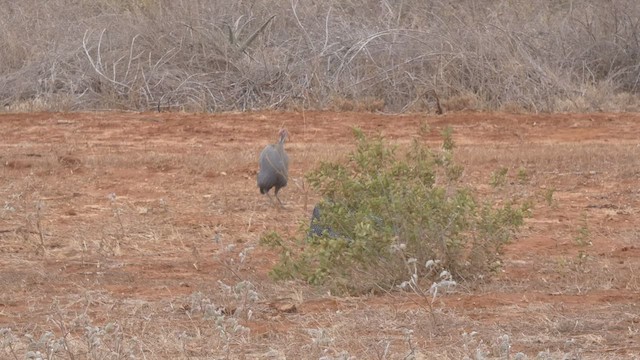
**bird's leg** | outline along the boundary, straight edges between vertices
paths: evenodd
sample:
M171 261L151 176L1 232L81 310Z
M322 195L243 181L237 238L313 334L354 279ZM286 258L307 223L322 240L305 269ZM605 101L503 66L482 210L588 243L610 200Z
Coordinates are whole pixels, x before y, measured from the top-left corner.
M275 196L280 206L280 207L284 209L285 208L283 203L281 201L278 196L278 191L276 191L275 194Z
M273 200L268 191L266 192L265 193L265 194L268 198L270 202L271 205L275 205Z

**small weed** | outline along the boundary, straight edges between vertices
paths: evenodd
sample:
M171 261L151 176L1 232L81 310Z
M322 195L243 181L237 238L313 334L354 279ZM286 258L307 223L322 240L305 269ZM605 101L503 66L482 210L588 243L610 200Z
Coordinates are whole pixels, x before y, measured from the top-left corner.
M414 345L412 341L413 331L414 330L408 329L404 329L403 332L404 337L404 341L409 349L409 353L403 358L408 359L415 359L416 357L416 350Z
M119 240L120 240L124 239L125 235L125 231L121 216L122 211L121 207L117 205L116 200L117 202L117 197L115 193L110 193L108 196L114 217L116 219L118 226L118 231L119 229L118 236Z
M498 336L491 341L485 341L477 331L473 331L469 333L465 332L462 334L463 350L465 354L464 359L475 359L479 360L490 359L510 359L525 360L528 358L526 354L519 352L513 355L512 358L511 351L512 345L510 336L507 334L503 334Z
M507 181L508 168L504 167L501 167L492 173L490 181L490 185L495 188L505 186Z
M577 229L577 233L574 238L576 244L581 247L592 246L591 238L591 234L588 226L587 215L583 212L582 219L582 223Z
M505 334L503 334L497 338L495 342L494 347L500 358L510 359L510 354L511 346L510 339L509 335Z
M40 200L36 204L35 223L39 241L38 251L36 253L43 255L45 254L45 250L44 233L42 223L42 211L44 207L44 202Z
M0 328L0 346L4 349L8 349L9 353L12 355L13 359L17 360L18 358L16 352L15 345L18 341L18 339L12 332L11 328Z
M522 167L520 167L517 172L517 178L519 183L523 185L527 184L530 180L530 178L526 168Z
M226 359L231 358L231 345L240 338L241 338L249 334L250 329L242 325L238 322L237 318L228 316L221 313L219 313L215 316L214 325L216 330L224 342L223 350L226 355Z
M555 201L553 197L556 190L554 189L556 188L547 188L549 189L545 189L545 191L543 195L545 200L546 204L550 207L555 205Z
M441 135L443 139L443 142L442 149L449 152L453 151L455 147L455 143L453 139L453 128L449 126L447 126L442 130Z
M109 201L112 213L116 223L116 229L113 234L104 234L100 242L99 252L104 254L115 255L120 252L120 245L125 238L126 234L125 229L121 215L123 211L122 207L117 202L117 196L115 193L111 193L106 197Z
M422 119L420 122L418 130L418 134L421 136L425 136L429 134L431 130L431 129L428 122L426 120Z
M224 305L216 304L200 292L194 292L189 298L189 304L187 314L190 318L197 314L201 314L204 320L212 320L215 331L223 342L223 351L225 354L225 359L231 358L233 345L244 340L249 333L250 329L240 324L238 319L239 309L233 309ZM246 282L239 283L232 287L225 284L219 281L219 285L224 293L239 294L235 291L239 289L246 289L254 286L250 283ZM185 333L178 336L182 343L183 350L185 346L184 342L187 337ZM251 310L249 310L248 320L251 316Z
M239 282L232 286L226 284L219 280L218 283L223 294L224 294L234 300L237 305L237 307L234 312L237 315L242 315L245 319L250 320L253 314L252 305L256 303L259 299L259 295L257 292L254 284L245 280Z
M30 244L34 249L35 255L42 256L46 255L45 235L45 231L43 223L43 214L45 207L45 201L39 200L35 202L35 211L32 213L26 210L29 207L25 204L24 208L26 213L25 216L25 225L18 230L26 244Z

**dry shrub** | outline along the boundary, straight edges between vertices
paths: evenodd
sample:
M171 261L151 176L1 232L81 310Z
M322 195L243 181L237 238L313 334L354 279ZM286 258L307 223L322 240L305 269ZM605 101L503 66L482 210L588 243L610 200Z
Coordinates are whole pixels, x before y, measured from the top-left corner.
M4 109L8 112L35 112L48 111L67 112L73 110L73 97L69 94L55 94L45 97L38 97L16 101L5 105Z
M372 112L383 111L385 106L384 100L368 97L362 99L356 100L347 99L342 97L333 97L329 104L329 109L336 111L349 111L368 112Z
M578 0L570 3L547 0L532 3L526 0L504 1L411 0L395 3L358 0L336 3L283 2L271 0L248 2L179 2L156 0L79 2L26 0L19 2L0 0L3 10L0 14L0 103L10 111L24 110L18 104L39 99L51 109L112 109L213 111L276 108L304 108L400 111L415 109L424 89L433 89L448 109L502 109L518 111L597 110L633 110L638 102L640 31L635 21L640 15L640 3L630 0L605 3L598 0ZM354 103L350 104L334 99L335 94Z
M613 90L613 85L604 83L598 87L592 86L587 86L576 96L570 99L558 99L554 108L558 111L576 112L599 111L613 112L616 111L638 111L640 107L639 99L637 94L633 94L625 91L617 92Z
M464 92L464 93L457 95L444 99L442 103L443 107L449 111L479 110L480 101L476 95L472 93L468 92Z

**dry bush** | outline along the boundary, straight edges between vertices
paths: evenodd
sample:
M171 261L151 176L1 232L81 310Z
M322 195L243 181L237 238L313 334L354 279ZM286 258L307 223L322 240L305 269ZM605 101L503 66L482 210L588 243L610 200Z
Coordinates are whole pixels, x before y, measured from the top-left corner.
M78 2L29 0L18 2L3 0L0 25L0 98L6 111L29 111L31 101L52 110L96 109L170 110L213 111L270 108L336 108L336 99L347 99L358 109L394 111L414 110L424 91L434 90L449 109L512 109L518 111L556 111L633 110L637 108L640 68L636 60L640 52L639 31L635 21L640 15L640 4L631 0L606 3L596 0L580 0L567 3L548 0L532 3L526 0L508 1L409 0L397 3L365 0L334 3L283 2L268 0L249 2L175 2L160 0Z

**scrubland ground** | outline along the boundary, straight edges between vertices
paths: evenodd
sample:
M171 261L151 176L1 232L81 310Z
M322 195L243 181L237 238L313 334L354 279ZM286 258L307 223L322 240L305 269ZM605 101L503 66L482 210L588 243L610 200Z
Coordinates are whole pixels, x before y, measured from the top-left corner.
M319 112L295 113L266 112L217 114L84 112L0 114L0 287L0 334L2 358L33 356L82 359L165 358L299 359L304 358L414 359L513 358L518 351L530 358L637 359L640 352L640 189L640 117L635 114L586 114L514 115L502 113L452 113L441 116ZM431 130L422 140L434 147L441 146L439 132L446 126L453 127L457 160L465 166L463 180L484 197L512 193L534 200L533 213L514 242L507 246L502 270L481 282L461 282L455 290L432 299L401 291L344 298L299 282L273 282L267 274L279 255L259 245L260 235L274 229L288 239L299 237L317 197L304 182L304 174L323 160L342 160L354 145L350 127L356 126L371 134L379 133L400 147L410 143L425 120ZM276 209L259 193L255 183L258 154L264 145L274 141L279 127L289 128L290 183L281 193L286 209ZM495 189L497 168L508 168L504 184Z

